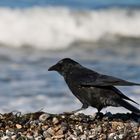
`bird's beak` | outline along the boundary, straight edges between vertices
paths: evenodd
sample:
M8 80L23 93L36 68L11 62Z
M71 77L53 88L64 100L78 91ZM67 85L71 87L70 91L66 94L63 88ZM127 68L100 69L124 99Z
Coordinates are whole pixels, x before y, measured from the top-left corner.
M57 70L57 65L55 65L51 66L48 70L49 71L53 71Z

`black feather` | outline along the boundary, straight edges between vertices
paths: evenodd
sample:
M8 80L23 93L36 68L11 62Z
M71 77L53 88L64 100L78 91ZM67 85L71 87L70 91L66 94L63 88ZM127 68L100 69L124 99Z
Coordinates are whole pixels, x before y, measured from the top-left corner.
M49 68L49 71L53 70L59 72L64 78L68 86L74 95L80 100L83 105L81 109L75 110L78 111L84 109L90 106L97 108L98 112L103 108L109 106L114 106L119 107L117 106L122 106L135 113L139 114L140 110L132 105L125 100L127 100L131 101L137 104L135 101L126 96L119 90L115 87L113 86L130 86L137 85L139 86L140 84L126 81L112 76L104 75L84 67L77 62L69 58L61 59L58 63L53 66Z

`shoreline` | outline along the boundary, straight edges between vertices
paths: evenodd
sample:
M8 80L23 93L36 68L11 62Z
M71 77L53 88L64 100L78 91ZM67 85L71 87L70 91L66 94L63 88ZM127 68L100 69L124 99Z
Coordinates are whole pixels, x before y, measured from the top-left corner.
M128 113L126 114L121 114L117 113L117 114L106 113L105 115L101 114L99 115L69 114L51 114L44 112L38 112L25 114L21 114L20 112L15 113L11 112L11 113L0 114L0 139L3 140L92 140L96 139L101 140L135 140L139 140L140 138L140 116L136 116L133 114Z

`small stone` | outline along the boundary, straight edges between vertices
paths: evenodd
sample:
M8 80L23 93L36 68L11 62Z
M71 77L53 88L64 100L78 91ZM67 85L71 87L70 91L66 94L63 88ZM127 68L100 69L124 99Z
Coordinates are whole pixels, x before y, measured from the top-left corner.
M45 138L45 140L52 140L52 138Z
M62 122L61 125L63 127L67 127L69 125L65 122Z
M55 131L56 133L61 127L62 126L58 125L52 129Z
M115 135L114 138L114 140L120 140L118 135Z
M73 140L77 140L77 138L73 135L71 134L69 137L70 140L72 139Z
M56 134L57 135L63 135L63 130L61 129L57 131Z
M78 127L81 132L83 132L83 127L81 125Z
M65 116L64 115L61 116L64 120Z
M42 127L43 132L44 131L48 129L49 126L47 125L43 126Z
M28 139L33 140L34 140L34 138L32 134L28 133L26 134L28 135L26 135Z
M47 131L50 135L54 135L55 132L54 131L51 127L47 129Z
M100 140L106 140L107 138L108 137L104 134L101 134L100 136Z
M124 138L124 134L119 134L119 136L118 136L120 140L122 140Z
M33 135L34 137L38 137L39 135L38 131L36 130L35 130Z
M139 134L138 134L133 137L135 138L133 139L138 140Z
M137 122L133 121L130 122L131 127L138 127L139 124Z
M140 126L138 129L139 133L140 131Z
M77 117L73 114L71 115L70 116L71 119L75 119Z
M112 127L114 130L118 130L124 127L124 124L121 122L114 121L113 123L112 121Z
M7 136L11 136L15 133L13 131L7 130L6 129L6 134Z
M4 134L3 130L0 130L0 139Z
M42 140L43 137L41 136L39 136L34 139L36 140Z
M16 137L18 136L15 135L11 136L11 138L12 140L16 140Z
M54 125L55 124L58 124L59 122L58 118L54 117L52 121Z
M16 140L27 140L27 136L23 135L22 136L19 132L16 136Z
M96 136L94 135L89 135L89 139L95 139Z
M3 140L11 140L10 137L6 136L4 136L0 139Z
M49 117L50 119L50 114L45 113L39 116L39 120L42 122L46 121Z
M43 134L44 138L51 138L51 135L46 131L44 131Z
M108 140L113 140L115 135L115 133L110 133L108 136Z
M18 124L16 124L16 128L19 129L23 128L22 127L22 125Z
M81 133L82 132L78 129L76 129L73 133L74 135L79 136Z
M95 132L100 133L102 130L102 128L99 124L99 126L95 128Z
M64 135L57 135L52 137L54 139L59 139L64 138Z
M80 138L80 140L87 140L87 139L86 135L81 135Z

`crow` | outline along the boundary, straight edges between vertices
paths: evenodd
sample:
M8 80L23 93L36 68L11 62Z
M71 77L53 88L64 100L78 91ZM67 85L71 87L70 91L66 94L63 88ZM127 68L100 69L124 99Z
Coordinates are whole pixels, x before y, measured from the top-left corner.
M114 86L133 86L135 85L140 86L140 84L131 82L124 80L115 77L102 74L99 73L87 68L83 66L77 62L69 58L64 58L48 69L48 71L57 71L59 74L63 76L69 88L75 96L79 99L82 104L81 108L71 112L75 113L91 106L97 109L99 114L103 108L104 108L108 106L120 107L121 106L131 111L135 114L140 114L140 110L129 103L127 100L137 104L139 105L138 103L126 96L118 89Z

